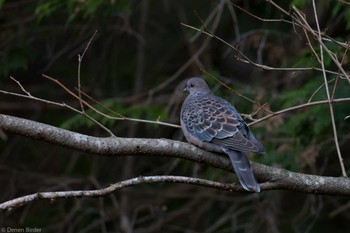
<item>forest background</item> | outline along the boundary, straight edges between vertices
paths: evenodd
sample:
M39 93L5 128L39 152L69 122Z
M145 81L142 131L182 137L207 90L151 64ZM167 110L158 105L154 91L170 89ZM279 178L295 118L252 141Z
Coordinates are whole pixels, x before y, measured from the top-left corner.
M250 125L255 135L266 146L267 154L251 156L255 162L300 173L339 177L349 175L350 131L350 80L346 72L349 68L350 4L345 1L312 1L305 0L283 1L221 1L194 0L190 1L70 0L35 1L31 0L0 1L0 112L92 136L107 137L112 133L121 138L163 138L185 141L179 127L179 111L185 95L182 91L185 79L195 76L203 76L215 93L233 103ZM317 195L317 190L307 193L268 187L259 194L249 194L187 184L161 182L157 184L143 184L119 190L99 198L71 198L33 201L13 210L0 213L0 226L13 228L26 227L40 228L44 232L284 232L347 232L350 218L350 201L345 195ZM121 181L144 176L171 175L202 178L222 183L230 183L238 181L232 173L207 165L174 157L130 156L97 156L0 130L0 169L1 203L22 196L39 192L100 189ZM76 96L81 98L97 111L92 110ZM108 118L104 114L121 118L118 120ZM315 100L323 103L312 104ZM261 175L259 181L265 181Z

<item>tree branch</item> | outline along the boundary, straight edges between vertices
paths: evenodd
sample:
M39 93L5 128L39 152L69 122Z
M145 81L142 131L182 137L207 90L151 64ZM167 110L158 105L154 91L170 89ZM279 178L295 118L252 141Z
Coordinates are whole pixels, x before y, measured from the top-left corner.
M112 137L102 138L85 135L41 123L12 116L0 114L0 128L8 132L47 142L75 150L102 156L124 156L128 155L141 156L164 156L184 159L204 164L224 170L232 172L232 168L228 158L203 150L188 143L166 139L126 138ZM262 190L287 190L313 194L336 195L350 196L350 179L345 177L331 177L311 175L293 172L252 162L253 169L259 182L264 182L261 186ZM135 185L143 183L173 182L180 183L196 184L207 187L218 188L224 190L244 191L239 187L215 182L189 178L175 178L167 176L161 176L156 179L152 178L136 178L126 181L124 181L114 184L119 187L110 192L116 191L121 188L131 186L124 184L133 183L130 185ZM73 191L67 196L65 193L62 197L69 197L77 195L76 191L83 196L99 196L90 194L97 190ZM27 197L31 200L40 199L44 197L39 194L33 194ZM103 190L110 190L106 188L99 191L105 195L111 193ZM62 192L53 192L58 194ZM62 196L58 195L57 198Z
M225 184L213 181L197 178L188 177L180 176L147 176L145 177L138 177L126 180L113 184L108 187L100 189L92 190L61 191L45 192L40 192L16 198L5 202L0 204L0 210L11 210L19 207L29 203L36 200L43 199L48 199L52 201L56 199L76 197L99 197L107 195L119 190L125 188L142 184L161 183L165 182L170 183L177 183L188 184L218 189L228 191L244 192L244 189L239 186L241 185L233 184Z

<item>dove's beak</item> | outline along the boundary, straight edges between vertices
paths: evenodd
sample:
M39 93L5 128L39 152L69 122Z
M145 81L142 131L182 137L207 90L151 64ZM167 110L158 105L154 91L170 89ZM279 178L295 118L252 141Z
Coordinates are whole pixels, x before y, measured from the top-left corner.
M188 86L187 88L187 84L185 84L184 87L183 92L185 92L189 91Z

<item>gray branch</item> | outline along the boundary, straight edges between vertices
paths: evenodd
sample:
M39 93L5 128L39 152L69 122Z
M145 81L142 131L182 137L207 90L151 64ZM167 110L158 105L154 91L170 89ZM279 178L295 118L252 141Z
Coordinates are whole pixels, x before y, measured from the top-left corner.
M85 135L37 122L16 117L0 114L0 128L8 132L66 147L71 149L101 156L123 156L127 155L142 156L164 156L189 160L232 172L232 168L228 158L224 155L220 155L205 151L188 143L166 139L127 138L111 137L104 138ZM258 180L261 184L261 190L287 190L313 194L336 195L350 196L350 179L345 177L336 177L320 176L291 172L283 169L267 166L253 162L252 166ZM144 183L167 182L172 182L193 184L226 190L237 191L244 191L238 186L218 183L210 181L199 179L169 176L156 176L159 178L150 177L136 178L114 184L121 188L129 186L122 182L130 182L134 185ZM81 196L101 196L95 194L100 190L91 190L89 191L70 191L73 197L77 192ZM27 196L36 199L42 198L44 196L37 194ZM109 193L105 188L101 191L101 195L105 195ZM56 198L69 197L71 196L63 195ZM0 206L2 210L4 202ZM53 192L57 194L61 192Z
M246 191L240 187L242 186L235 184L225 184L213 181L197 178L188 177L180 176L148 176L146 177L138 177L123 181L113 184L108 187L100 189L94 190L86 190L64 191L40 192L16 198L5 202L0 204L0 210L6 210L10 211L33 201L41 199L47 199L51 201L62 198L83 197L97 197L104 196L121 189L141 184L159 183L163 182L188 184L218 189L233 192L244 192Z

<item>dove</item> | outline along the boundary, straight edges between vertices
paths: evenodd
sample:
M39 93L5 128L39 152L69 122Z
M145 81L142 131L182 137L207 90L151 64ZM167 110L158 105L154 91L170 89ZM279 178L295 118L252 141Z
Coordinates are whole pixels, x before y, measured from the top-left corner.
M236 109L227 101L219 97L214 95L204 80L198 77L194 77L187 80L185 89L189 94L184 101L181 109L180 120L182 130L187 141L195 145L208 151L219 153L224 153L228 155L232 164L234 171L237 176L240 183L245 190L253 192L260 192L260 187L252 170L247 154L251 152L263 154L265 151L264 147L255 137Z

